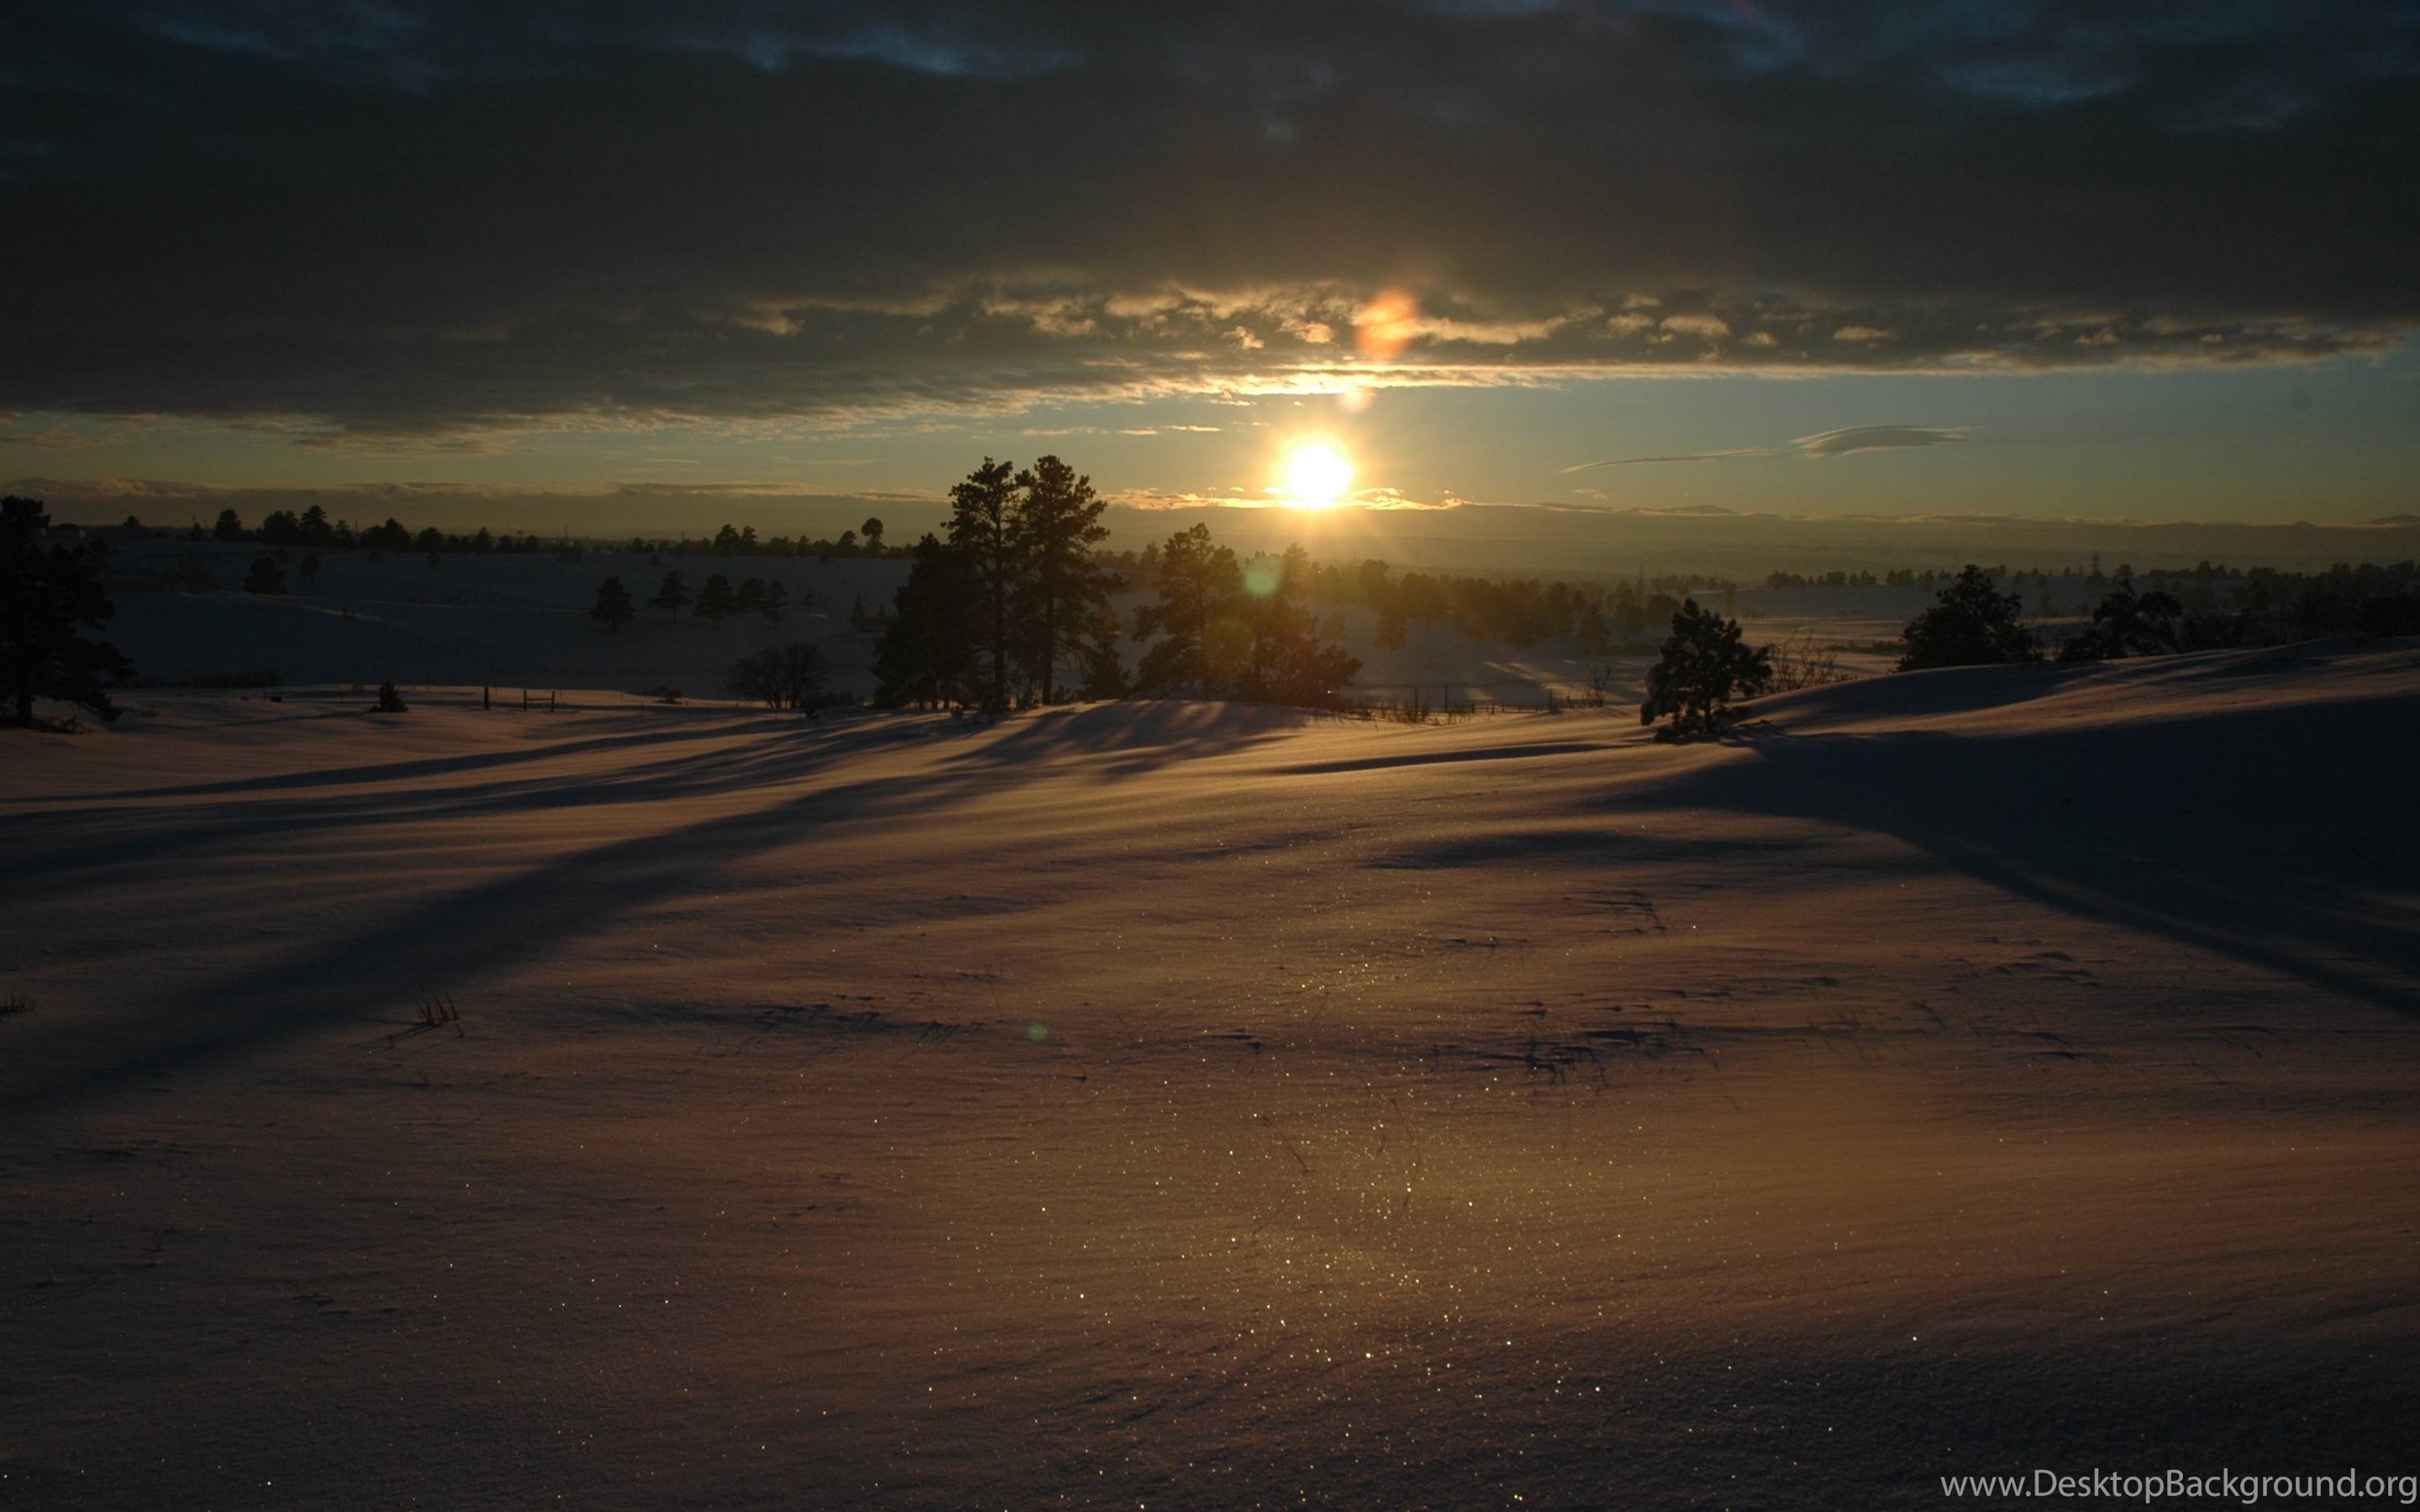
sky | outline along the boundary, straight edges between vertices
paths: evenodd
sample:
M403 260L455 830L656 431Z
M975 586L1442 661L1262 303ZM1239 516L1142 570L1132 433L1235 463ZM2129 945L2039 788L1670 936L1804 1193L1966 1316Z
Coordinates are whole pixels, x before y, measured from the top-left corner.
M985 456L1065 455L1125 506L1299 504L1289 459L1321 446L1352 469L1340 501L1358 509L1727 510L1796 517L1970 514L2140 520L2361 521L2420 510L2420 4L1699 0L1342 0L1334 4L543 2L20 0L0 22L0 480L99 505L212 489L410 488L426 500L561 498L566 519L694 527L733 493L928 503Z

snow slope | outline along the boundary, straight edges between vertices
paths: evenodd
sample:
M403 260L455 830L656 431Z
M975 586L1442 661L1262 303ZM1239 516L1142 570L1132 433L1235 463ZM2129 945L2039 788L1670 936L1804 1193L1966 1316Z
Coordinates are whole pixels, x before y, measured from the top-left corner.
M1766 700L1735 741L1669 748L1610 711L1404 728L1239 706L1135 703L1056 711L988 728L917 715L799 721L605 699L547 717L430 701L389 717L348 699L156 699L106 733L0 741L0 808L11 851L0 943L0 1504L40 1507L458 1506L1870 1506L1938 1503L1938 1474L2103 1469L2412 1470L2420 1402L2420 825L2408 759L2420 730L2420 650L2391 640L2115 665L1912 674ZM416 1025L427 994L458 1006L462 1031Z

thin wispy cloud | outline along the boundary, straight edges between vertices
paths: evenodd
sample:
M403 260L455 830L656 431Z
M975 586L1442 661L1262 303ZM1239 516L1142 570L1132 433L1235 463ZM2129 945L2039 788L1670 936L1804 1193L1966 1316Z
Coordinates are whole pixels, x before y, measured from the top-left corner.
M1701 463L1784 455L1782 449L1763 447L1732 449L1698 453L1611 458L1577 464L1558 470L1561 475L1612 467Z
M1611 458L1572 465L1559 470L1560 476L1606 468L1670 464L1691 464L1797 455L1821 461L1859 452L1928 447L1959 443L1970 427L1892 424L1871 424L1827 431L1796 439L1788 445L1739 448L1693 453Z
M1850 427L1800 438L1792 443L1796 450L1814 459L1827 459L1864 451L1933 447L1960 443L1966 427L1950 427L1883 424Z

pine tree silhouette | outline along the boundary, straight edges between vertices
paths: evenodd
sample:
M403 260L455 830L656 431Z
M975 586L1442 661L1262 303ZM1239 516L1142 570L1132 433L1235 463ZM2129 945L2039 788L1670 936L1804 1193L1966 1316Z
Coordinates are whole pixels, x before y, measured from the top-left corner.
M619 577L608 577L600 586L590 612L590 618L606 626L609 631L618 631L620 625L635 618L636 607L628 591Z
M719 631L721 623L738 610L736 596L729 579L722 574L713 574L708 576L700 589L692 611L694 617L707 620L711 627Z
M2017 594L2000 594L1979 566L1969 563L1949 586L1938 592L1936 605L1923 611L1901 631L1907 648L1899 664L1900 671L2038 661L2042 656L2018 617L2022 601Z
M1727 719L1730 699L1760 694L1771 684L1770 647L1747 648L1743 642L1739 623L1702 609L1691 597L1673 613L1658 663L1650 672L1639 721L1645 725L1668 717L1672 723L1658 738L1680 739L1714 731Z
M2184 607L2174 596L2158 590L2139 594L2134 590L2131 571L2122 566L2115 587L2093 609L2091 624L2062 646L2058 659L2064 662L2092 661L2172 653L2180 648L2179 631Z
M1124 699L1133 690L1120 654L1121 625L1115 612L1104 605L1092 615L1086 625L1082 648L1083 679L1077 696L1089 701L1107 701Z
M1146 693L1163 694L1189 688L1207 698L1218 689L1224 669L1216 664L1214 625L1233 613L1242 590L1242 576L1233 549L1216 545L1205 523L1171 534L1159 555L1156 602L1140 607L1135 613L1138 636L1160 638L1146 653L1138 672L1138 683Z
M652 606L663 609L675 618L691 602L691 595L686 585L683 573L676 569L664 574L659 590L651 600Z
M1092 550L1109 532L1098 521L1105 506L1085 477L1054 455L1045 455L1016 477L1011 527L1018 571L1014 598L1022 671L1038 687L1043 703L1052 702L1056 692L1055 672L1062 659L1080 659L1084 651L1084 629L1094 612L1107 604L1113 577L1094 561Z
M952 490L953 515L949 524L951 548L962 553L980 594L982 611L977 623L977 646L990 660L990 684L984 703L994 715L1007 709L1009 665L1014 650L1010 609L1022 562L1015 514L1016 491L1014 464L988 458Z
M966 554L928 533L913 547L909 577L894 595L892 617L876 646L874 662L877 682L876 702L886 705L943 702L982 696L980 637L982 584Z
M1250 649L1238 690L1245 698L1309 706L1337 705L1360 663L1323 633L1312 611L1305 604L1312 566L1305 549L1295 544L1281 558L1257 557L1245 568L1242 615L1250 631Z
M33 704L37 698L55 699L83 708L107 722L118 715L103 687L103 679L131 677L133 667L113 645L85 639L79 630L97 626L113 616L116 609L100 583L99 565L86 545L42 547L39 539L51 522L39 501L9 496L0 500L0 672L14 702L14 723L30 728L35 722Z

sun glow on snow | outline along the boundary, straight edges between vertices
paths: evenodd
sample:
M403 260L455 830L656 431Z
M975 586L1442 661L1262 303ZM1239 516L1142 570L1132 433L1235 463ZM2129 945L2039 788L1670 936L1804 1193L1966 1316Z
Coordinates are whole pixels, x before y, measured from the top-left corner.
M1330 443L1324 440L1309 440L1296 445L1286 458L1284 469L1285 488L1292 501L1302 508L1320 509L1331 508L1343 498L1354 477L1354 466Z

